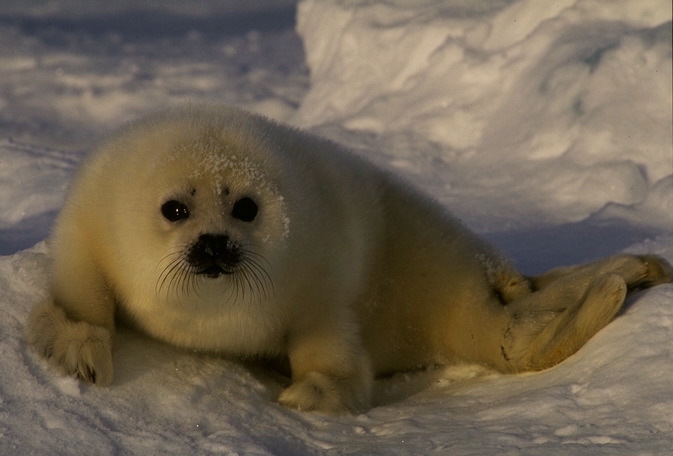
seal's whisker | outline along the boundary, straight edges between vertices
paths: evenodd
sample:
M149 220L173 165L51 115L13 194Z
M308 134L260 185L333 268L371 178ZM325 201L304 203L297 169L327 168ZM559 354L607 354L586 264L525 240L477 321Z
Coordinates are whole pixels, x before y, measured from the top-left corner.
M222 288L222 298L224 302L234 303L248 299L255 298L260 301L268 298L273 292L274 285L270 275L267 270L270 265L266 258L247 246L240 246L240 263L229 273L220 277L219 283ZM199 269L189 262L188 254L193 244L187 244L174 251L168 253L161 258L158 268L161 270L155 288L157 294L173 294L185 297L192 295L202 297L206 287L210 286L210 278L206 278L199 274Z
M256 287L258 294L267 297L269 292L267 289L267 283L271 288L271 292L273 292L273 281L268 273L261 263L266 261L261 255L255 255L250 257L248 261L245 262L245 267L249 274L251 275Z
M252 290L254 285L254 290L258 295L266 297L266 291L262 281L258 273L258 270L252 261L250 264L247 264L245 269L246 273L244 275L249 288Z
M178 251L170 253L166 255L160 260L159 264L172 257L173 257L168 263L161 273L155 287L157 291L157 293L161 293L168 280L168 288L167 292L170 292L174 278L175 280L174 274L175 270L180 268L182 261L182 253L179 249Z

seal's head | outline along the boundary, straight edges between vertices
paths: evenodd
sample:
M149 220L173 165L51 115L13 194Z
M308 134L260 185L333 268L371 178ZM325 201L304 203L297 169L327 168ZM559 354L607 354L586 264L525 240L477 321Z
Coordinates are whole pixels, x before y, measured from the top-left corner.
M147 282L156 284L154 291L163 302L191 302L189 296L201 297L205 301L219 306L229 293L232 299L263 300L268 298L273 286L272 273L277 258L283 255L289 233L289 218L286 213L284 192L290 187L283 174L277 172L276 153L278 146L266 140L264 132L255 125L243 125L236 113L206 111L193 112L189 122L166 115L145 122L123 136L123 142L114 141L108 145L116 155L125 154L123 187L114 201L122 202L117 211L121 220L119 237L123 236L119 258L128 263L117 269L128 278L121 283L136 283L135 289L147 289ZM256 122L254 118L244 117L243 121ZM126 196L124 188L135 189Z

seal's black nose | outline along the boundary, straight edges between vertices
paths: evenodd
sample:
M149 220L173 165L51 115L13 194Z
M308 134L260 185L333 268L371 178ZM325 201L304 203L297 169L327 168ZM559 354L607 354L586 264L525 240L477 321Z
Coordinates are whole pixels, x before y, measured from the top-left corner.
M224 234L201 234L197 240L191 247L187 257L189 264L193 267L196 274L205 275L213 278L218 277L222 274L233 274L241 259L241 254L240 249L236 243L232 242L228 236Z

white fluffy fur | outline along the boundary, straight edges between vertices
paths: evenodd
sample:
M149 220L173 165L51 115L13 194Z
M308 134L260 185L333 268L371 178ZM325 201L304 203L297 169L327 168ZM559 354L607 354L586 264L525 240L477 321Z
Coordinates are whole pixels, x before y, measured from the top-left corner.
M620 256L589 265L557 270L533 280L521 276L505 258L467 230L437 203L332 143L233 108L189 107L160 114L130 125L108 140L83 164L56 225L51 244L54 259L51 298L35 308L28 321L27 338L40 352L67 373L102 385L112 380L112 340L117 316L157 338L182 347L236 354L287 357L292 371L292 384L280 395L279 402L298 409L338 413L367 409L373 376L429 364L474 362L507 372L547 368L573 353L616 315L628 288L670 281L670 267L660 258ZM194 275L179 261L202 234L225 235L249 252L248 270L212 278ZM172 223L162 216L161 205L172 198L189 206L190 218ZM248 223L232 216L232 206L243 197L252 198L260 208L257 217Z

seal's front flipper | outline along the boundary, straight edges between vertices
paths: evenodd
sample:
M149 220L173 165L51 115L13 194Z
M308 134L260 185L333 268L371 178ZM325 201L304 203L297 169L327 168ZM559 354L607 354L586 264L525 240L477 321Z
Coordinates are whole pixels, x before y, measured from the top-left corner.
M112 361L112 344L110 332L104 327L92 325L82 321L77 322L69 319L63 310L51 301L47 301L33 309L29 317L26 329L27 340L35 350L59 370L66 374L101 386L111 383L113 374Z

